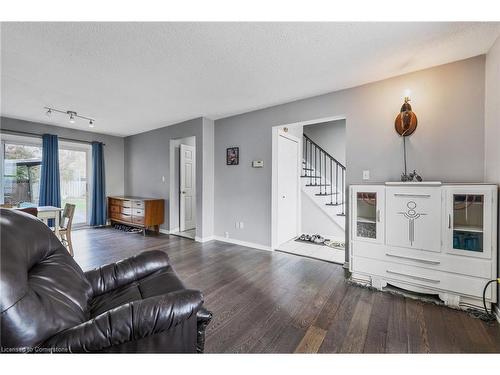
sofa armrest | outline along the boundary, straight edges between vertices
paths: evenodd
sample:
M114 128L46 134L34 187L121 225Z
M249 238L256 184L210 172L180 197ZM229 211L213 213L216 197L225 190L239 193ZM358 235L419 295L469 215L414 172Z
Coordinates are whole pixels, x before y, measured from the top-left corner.
M57 352L64 348L71 352L87 352L100 351L115 345L119 345L129 341L133 341L168 330L187 320L201 308L203 301L201 292L193 290L181 290L166 294L132 302L108 311L88 321L59 333L43 343L40 347L52 350Z
M205 347L205 341L206 329L208 325L212 319L213 315L210 311L203 307L201 307L197 313L197 353L204 353Z
M160 250L153 250L144 252L136 256L132 257L85 272L85 276L91 285L94 297L105 293L144 277L152 273L169 265L168 255Z

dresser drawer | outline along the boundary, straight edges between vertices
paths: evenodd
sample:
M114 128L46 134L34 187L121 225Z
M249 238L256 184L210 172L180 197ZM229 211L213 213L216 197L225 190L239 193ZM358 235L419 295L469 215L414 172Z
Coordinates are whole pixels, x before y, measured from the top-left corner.
M481 298L483 289L487 279L465 276L423 268L408 265L382 261L360 257L353 257L352 271L366 274L378 276L391 283L391 280L398 282L423 288L430 290L449 292ZM492 298L491 288L487 296L488 300Z
M110 212L113 213L120 213L121 211L121 206L115 205L110 205Z
M144 210L142 209L132 208L132 215L134 216L138 216L143 217L144 215Z
M368 243L353 241L351 245L354 256L361 256L361 257L396 263L448 272L456 273L468 276L479 277L488 279L492 277L492 271L491 264L488 260L480 259L465 259L461 256L433 252L406 248L394 247Z
M132 213L132 208L122 207L121 208L121 213L122 213L126 215L131 215Z
M122 205L122 201L117 199L111 199L113 198L109 199L109 205L123 206Z
M122 206L128 208L132 207L132 202L129 200L122 200L121 203L122 201Z
M115 213L117 212L110 214L110 219L113 220L118 220L128 222L132 222L132 216L123 214L121 213Z
M132 222L136 224L144 225L144 217L138 216L133 216L132 218Z
M132 208L136 208L143 209L144 207L144 201L135 200L133 201L132 202Z

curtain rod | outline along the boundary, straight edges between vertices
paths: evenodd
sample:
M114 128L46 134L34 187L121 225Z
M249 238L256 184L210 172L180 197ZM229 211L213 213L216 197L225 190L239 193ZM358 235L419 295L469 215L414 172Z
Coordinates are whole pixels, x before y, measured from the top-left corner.
M18 131L5 129L1 129L0 131L1 133L17 135L25 135L32 136L40 138L42 137L42 134L32 133L33 132ZM69 138L61 137L57 137L62 141L66 141L75 142L79 143L92 144L92 141L88 141ZM103 143L102 143L104 147L107 144Z

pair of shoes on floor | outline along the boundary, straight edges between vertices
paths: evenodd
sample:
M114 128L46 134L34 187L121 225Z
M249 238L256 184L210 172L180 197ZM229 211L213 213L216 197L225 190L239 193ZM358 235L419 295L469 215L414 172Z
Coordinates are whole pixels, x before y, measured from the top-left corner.
M306 241L311 242L318 244L321 244L325 242L325 238L318 234L315 234L311 236L307 234L303 234L298 238L302 241Z
M328 247L340 249L345 249L345 242L330 240L326 240L324 243L324 245L328 246Z

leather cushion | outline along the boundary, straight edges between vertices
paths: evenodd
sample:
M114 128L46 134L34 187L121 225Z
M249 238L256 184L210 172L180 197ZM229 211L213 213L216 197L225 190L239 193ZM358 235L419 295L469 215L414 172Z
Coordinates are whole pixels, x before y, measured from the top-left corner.
M1 332L2 347L25 347L34 346L60 331L84 322L88 319L88 302L92 294L92 289L83 272L58 239L44 223L29 214L3 208L0 212L1 258L0 282Z
M93 298L90 304L90 313L91 317L97 316L104 312L130 302L164 294L171 292L185 289L185 287L171 266L167 266L143 278L121 287L115 289L109 292Z

